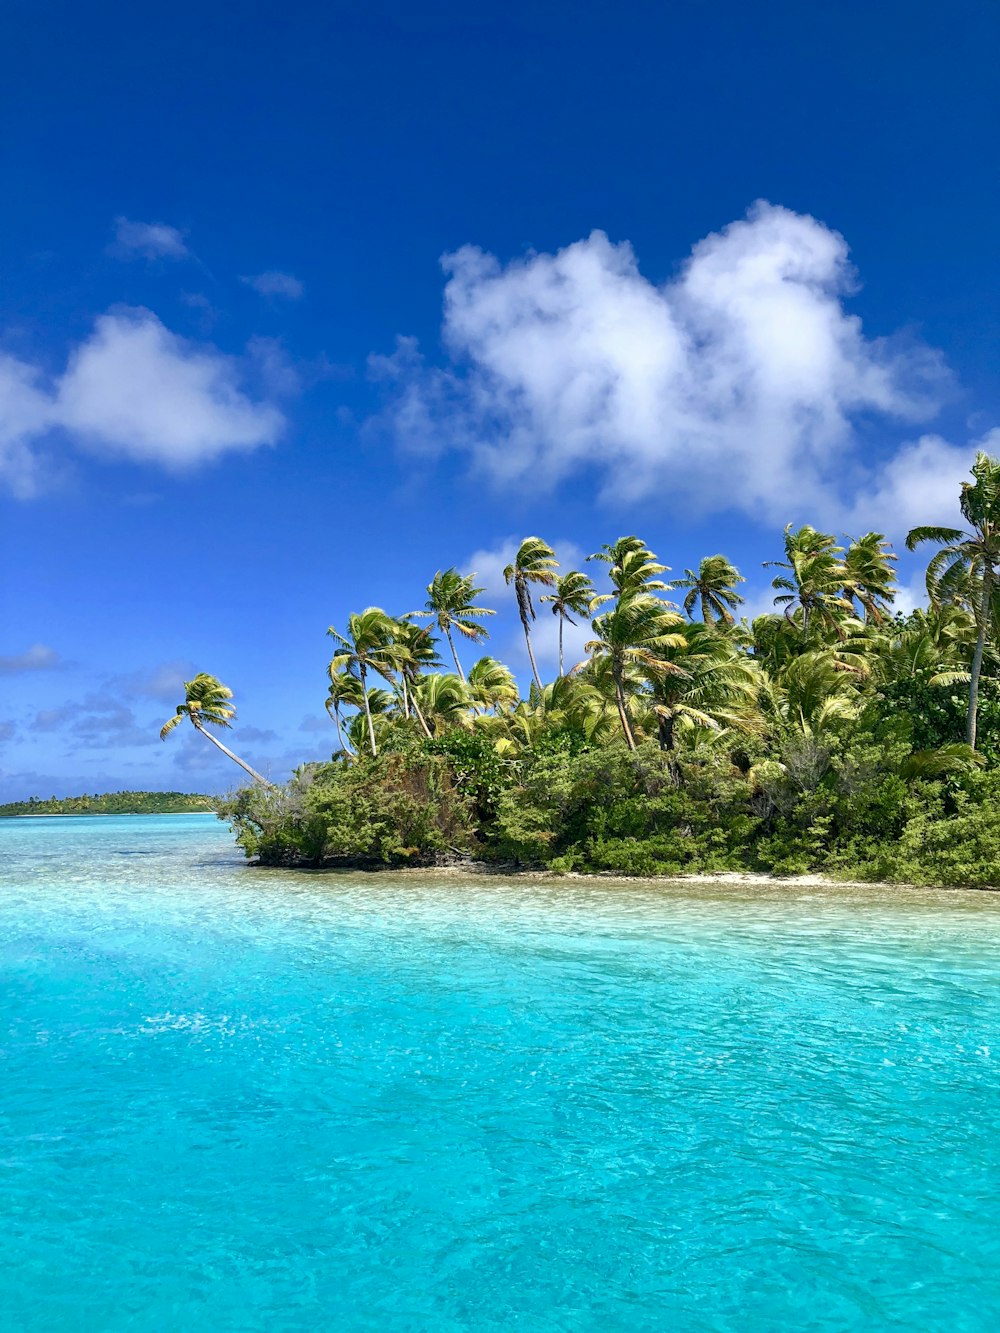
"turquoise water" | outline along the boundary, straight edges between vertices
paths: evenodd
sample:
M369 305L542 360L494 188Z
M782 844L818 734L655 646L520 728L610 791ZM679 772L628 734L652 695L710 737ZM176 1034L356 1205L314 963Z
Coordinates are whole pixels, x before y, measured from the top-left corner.
M0 1327L13 1330L653 1330L983 1330L995 1327L1000 1297L1000 1079L1000 896L957 893L731 889L421 876L295 875L246 869L210 816L0 821L0 1214L3 1220Z

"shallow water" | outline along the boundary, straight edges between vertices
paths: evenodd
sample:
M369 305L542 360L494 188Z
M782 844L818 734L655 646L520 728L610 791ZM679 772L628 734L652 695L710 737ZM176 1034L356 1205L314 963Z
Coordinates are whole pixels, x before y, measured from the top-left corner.
M299 874L247 870L211 816L0 820L0 1209L4 1230L0 1327L17 1330L596 1330L988 1330L1000 1306L1000 1079L1000 895L953 892L672 887L602 882Z

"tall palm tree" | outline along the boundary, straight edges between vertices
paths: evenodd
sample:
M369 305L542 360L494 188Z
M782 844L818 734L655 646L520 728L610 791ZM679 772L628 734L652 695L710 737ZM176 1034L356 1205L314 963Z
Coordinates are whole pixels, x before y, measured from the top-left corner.
M612 609L596 617L593 622L595 637L585 647L597 661L605 659L610 669L615 701L627 746L631 751L637 748L626 695L626 677L629 666L637 666L644 671L655 669L664 673L683 672L680 668L665 660L664 649L682 646L684 637L675 630L683 622L680 616L666 608L660 600L648 594L634 594L620 598Z
M522 541L513 562L504 568L504 579L508 586L513 585L535 685L540 689L541 683L531 643L529 621L535 619L536 615L531 596L531 584L553 587L558 566L553 549L538 537L528 537Z
M994 604L997 588L997 569L1000 564L1000 461L980 450L972 468L973 482L962 482L960 508L969 529L919 525L908 533L907 546L911 551L923 542L934 542L940 546L928 565L928 585L937 584L939 588L968 576L978 585L978 598L974 610L977 632L970 673L966 731L966 743L976 749L979 687L986 640L994 621Z
M839 557L845 552L832 535L820 532L807 524L795 531L790 523L784 532L785 561L764 561L764 567L779 567L789 571L788 575L775 576L771 584L780 593L774 599L775 605L784 605L786 618L793 620L796 609L801 610L801 625L803 636L808 635L811 625L842 637L842 616L852 614L852 605L843 594L846 572L845 564Z
M175 714L162 727L159 734L162 742L186 717L197 731L203 735L228 757L264 787L272 788L272 784L226 746L205 727L209 726L224 729L229 729L236 715L235 705L231 703L233 692L215 677L205 673L200 673L192 680L184 683L185 702L177 706Z
M554 586L555 591L540 596L539 601L552 604L552 613L558 617L559 667L559 676L563 678L564 672L563 630L566 622L575 626L577 622L572 619L572 614L584 615L588 613L595 591L592 583L587 575L579 571L571 570L556 578Z
M428 596L424 611L416 614L434 618L449 644L458 674L464 682L465 674L457 655L452 634L453 629L478 644L488 638L488 631L479 621L484 617L494 615L496 611L475 605L476 600L485 589L475 586L475 574L463 576L453 567L443 571L438 571L427 588Z
M349 615L347 634L342 634L332 625L327 632L341 648L332 658L329 669L331 673L343 670L357 675L361 687L363 708L366 718L371 754L376 755L376 742L368 691L368 672L372 671L391 682L398 660L395 636L396 621L379 607L369 607L363 612Z
M676 589L688 589L682 606L685 612L692 620L695 606L699 601L703 623L710 624L717 619L728 625L734 624L733 609L743 603L744 598L735 591L735 585L746 581L735 566L723 555L717 554L702 559L697 572L690 569L685 569L683 578L674 581L672 587Z
M888 613L888 605L894 600L896 575L892 565L897 559L883 533L870 531L857 539L850 540L843 562L845 571L843 595L852 605L856 602L862 606L866 623L882 624Z
M335 724L340 748L345 754L352 754L350 747L346 745L342 729L341 707L347 705L362 710L364 706L362 686L358 677L351 675L346 669L333 669L332 665L328 672L330 681L325 707Z

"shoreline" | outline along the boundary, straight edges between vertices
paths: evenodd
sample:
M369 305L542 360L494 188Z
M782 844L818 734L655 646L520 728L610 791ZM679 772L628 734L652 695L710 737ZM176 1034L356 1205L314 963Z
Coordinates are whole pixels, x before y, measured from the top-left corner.
M496 865L487 862L449 863L440 865L400 866L353 864L315 866L268 864L250 860L246 868L313 875L355 874L482 878L511 878L533 880L600 883L606 882L658 886L696 886L726 888L766 888L868 890L874 892L918 891L963 892L991 894L1000 893L1000 885L935 884L906 881L863 880L833 877L816 872L785 876L753 871L725 871L656 876L630 876L603 871L588 874L580 871L560 872L504 864Z

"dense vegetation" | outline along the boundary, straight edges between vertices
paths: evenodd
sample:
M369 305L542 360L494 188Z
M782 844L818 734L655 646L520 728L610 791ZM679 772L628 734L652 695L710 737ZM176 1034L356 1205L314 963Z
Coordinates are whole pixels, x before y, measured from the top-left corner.
M212 811L216 806L215 798L203 795L174 792L140 792L123 791L118 792L59 798L53 796L47 799L32 798L28 800L0 805L0 817L30 815L163 814Z
M336 630L326 703L339 741L331 763L304 765L284 788L259 781L229 798L223 809L247 855L274 864L418 865L454 855L569 871L657 874L745 869L789 873L816 870L857 877L937 883L1000 884L1000 603L995 580L1000 551L1000 463L981 454L960 498L967 529L915 528L907 543L938 546L927 571L928 606L906 615L893 614L896 555L877 531L842 541L808 526L785 529L783 559L773 561L776 611L751 620L739 619L741 574L720 554L674 578L638 537L623 537L590 557L603 587L579 570L560 571L551 549L536 536L526 539L505 574L519 610L534 682L524 699L509 668L487 655L465 671L457 645L483 643L492 609L480 605L475 576L448 569L431 580L425 610L398 617L370 607ZM542 681L530 641L540 602L564 623L585 615L593 624L583 663L561 665L557 680ZM204 675L188 689L193 721L229 725L231 692ZM442 671L442 651L455 667Z

